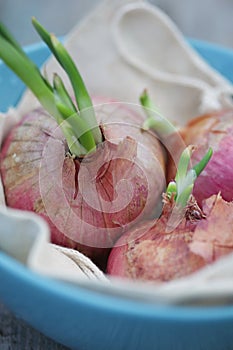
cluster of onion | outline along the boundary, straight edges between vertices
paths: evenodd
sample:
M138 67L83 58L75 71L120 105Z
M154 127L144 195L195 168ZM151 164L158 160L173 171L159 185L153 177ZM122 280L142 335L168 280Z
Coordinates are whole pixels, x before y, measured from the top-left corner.
M168 183L167 192L164 196L164 204L162 214L158 219L145 222L140 226L130 230L118 240L109 257L107 270L110 275L144 280L167 281L185 276L196 271L219 258L233 251L233 189L232 185L233 173L233 115L233 109L228 109L201 116L192 120L182 129L180 134L186 145L196 145L192 149L190 156L185 158L190 147L183 151L177 139L173 137L173 150L180 159L177 171L173 159L169 156L168 169ZM197 170L200 165L200 170L192 183L186 181L191 173L187 169L187 159L193 164L199 164L192 169ZM185 195L185 200L179 204L179 187L181 192L189 187L189 196ZM157 133L159 124L154 120L146 122L153 127Z
M52 242L61 245L79 250L94 260L99 266L103 266L110 249L120 235L138 221L150 215L161 195L165 184L165 162L164 151L158 139L149 133L140 131L144 117L124 104L116 103L104 121L102 112L97 113L80 74L68 52L55 36L48 33L33 17L33 24L39 34L48 46L69 77L73 90L74 98L70 97L60 77L55 73L52 84L30 60L16 41L4 26L0 24L0 57L22 80L31 90L41 103L41 107L32 111L22 118L19 124L14 127L6 138L2 147L0 168L7 205L14 208L33 211L42 216L50 226ZM98 99L98 103L112 103L112 99ZM126 184L131 190L129 194L126 190Z
M50 35L34 18L32 23L67 74L73 87L74 99L70 97L60 77L56 73L51 84L29 59L19 45L5 27L0 24L0 57L22 80L32 91L41 103L42 107L32 111L21 119L20 123L14 127L6 138L2 147L0 168L7 205L19 209L34 211L43 217L50 225L52 242L79 250L91 258L100 266L105 266L107 257L111 249L106 272L114 275L136 278L165 281L183 276L193 272L232 250L231 216L233 193L233 189L231 185L233 153L232 130L232 110L223 111L200 117L192 121L181 131L182 144L195 145L195 149L190 146L184 149L176 142L177 138L169 137L169 144L179 161L177 172L172 159L168 157L167 168L167 190L164 196L164 204L161 216L157 219L145 221L160 200L165 183L165 152L159 140L146 130L152 126L162 139L174 130L168 122L165 126L162 119L156 120L149 115L141 128L143 121L141 115L120 104L114 110L114 115L110 112L106 124L94 109L92 102L78 70L67 51L54 35ZM153 106L146 92L141 97L142 106L149 108ZM224 229L224 235L220 238L219 231L221 224ZM197 165L189 169L190 160ZM118 186L123 183L122 196ZM128 183L132 190L129 195L127 188ZM113 101L103 98L104 103Z

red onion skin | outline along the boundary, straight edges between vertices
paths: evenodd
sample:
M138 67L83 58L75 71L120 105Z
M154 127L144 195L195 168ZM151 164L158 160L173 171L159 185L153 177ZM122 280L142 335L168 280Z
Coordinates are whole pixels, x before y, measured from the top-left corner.
M223 199L220 194L212 196L203 202L203 210L207 216L207 220L201 220L197 225L193 236L193 240L190 247L193 252L197 252L204 258L207 263L210 263L229 253L233 252L233 202L228 202Z
M86 163L65 155L67 147L62 134L54 140L50 136L57 127L56 122L46 113L42 109L38 109L25 116L19 124L13 128L5 140L1 152L1 174L5 192L6 202L9 207L32 211L42 216L49 224L51 231L51 241L57 244L77 249L95 260L105 256L120 235L139 220L151 214L159 199L165 183L164 175L165 163L164 152L158 140L151 133L143 132L136 126L142 123L141 117L126 107L116 104L110 116L104 116L100 113L100 122L105 141L103 145L99 147L93 156L88 156ZM86 167L89 176L94 176L96 181L97 200L102 204L102 200L106 202L110 202L117 199L114 191L122 179L132 183L133 187L133 196L129 204L115 212L103 212L91 207L90 203L85 202L80 192L81 180L77 177L80 173L80 164ZM45 146L51 138L53 143L49 157L50 169L44 182L46 193L47 206L41 193L41 181L39 173L44 154ZM74 214L83 220L81 225L64 213L60 203L60 193L63 189L67 201ZM62 164L62 189L54 185L57 163ZM91 196L91 182L84 183L86 191ZM115 122L119 123L127 120L131 125L110 124ZM101 165L96 174L93 168L94 164L97 170L99 164ZM47 194L50 190L49 185L52 189L52 195ZM144 151L144 147L148 152L148 157ZM123 195L128 196L123 190ZM50 203L48 213L48 203ZM113 155L113 159L109 160Z
M203 203L207 217L195 222L184 219L178 227L171 233L166 233L166 227L171 207L167 203L164 207L163 213L159 219L155 221L147 221L139 227L130 230L117 241L108 258L107 271L109 275L137 280L164 282L180 278L193 273L223 256L233 251L233 203L229 203L223 200L220 195L214 195Z
M191 120L181 132L181 135L186 145L193 144L196 148L191 158L193 166L200 160L211 146L213 150L213 156L202 173L197 179L194 186L193 194L200 206L202 201L208 198L212 195L221 192L222 197L227 201L233 201L233 185L232 187L233 172L233 109L223 110L200 116ZM167 180L169 181L174 178L176 171L174 164L171 159L168 163L168 173ZM176 150L176 154L180 154L182 150Z

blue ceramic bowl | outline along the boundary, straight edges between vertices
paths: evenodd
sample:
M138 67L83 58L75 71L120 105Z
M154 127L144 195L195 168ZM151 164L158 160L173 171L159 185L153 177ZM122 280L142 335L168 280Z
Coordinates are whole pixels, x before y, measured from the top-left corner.
M160 306L138 301L132 301L126 298L109 296L80 287L74 287L42 277L30 271L22 265L8 256L0 252L0 299L16 314L42 333L71 348L81 350L136 350L140 349L147 350L222 350L233 349L233 305L213 308ZM191 41L191 43L208 62L233 82L233 51L198 41ZM5 111L8 107L17 103L24 89L22 83L0 62L0 110ZM48 56L48 51L43 44L31 46L27 51L30 57L40 66Z

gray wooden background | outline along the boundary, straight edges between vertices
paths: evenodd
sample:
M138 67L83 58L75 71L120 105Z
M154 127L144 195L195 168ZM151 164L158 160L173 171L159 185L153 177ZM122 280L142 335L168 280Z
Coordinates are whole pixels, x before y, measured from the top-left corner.
M38 38L32 29L30 21L31 16L34 15L50 30L54 32L58 35L64 35L94 6L100 1L98 0L36 0L0 0L0 18L13 32L22 45L30 44L38 40ZM157 5L169 15L186 36L209 41L215 43L233 48L233 0L204 0L200 1L194 0L151 0L149 1ZM61 350L66 348L48 339L15 317L0 301L0 350Z
M54 342L38 332L21 320L14 315L0 302L0 350L67 350L68 348Z

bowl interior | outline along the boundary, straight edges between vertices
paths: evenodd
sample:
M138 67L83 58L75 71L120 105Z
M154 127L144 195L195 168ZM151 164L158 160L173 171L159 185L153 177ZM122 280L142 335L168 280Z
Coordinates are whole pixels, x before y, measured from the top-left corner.
M2 252L0 252L0 298L8 307L34 327L57 341L73 348L84 349L109 349L110 345L112 349L152 349L151 344L157 343L157 349L173 349L176 342L180 342L180 349L200 349L208 349L224 349L219 344L219 334L226 339L230 342L233 322L233 306L221 307L199 308L152 305L145 302L137 302L125 298L109 296L83 288L66 284L40 276L32 272ZM193 46L209 63L233 83L233 51L210 44L194 40L189 40ZM11 106L17 104L25 88L18 78L4 65L0 62L0 111L5 112ZM42 43L27 47L26 51L36 64L40 66L49 57L49 51ZM218 325L218 329L214 335L212 331L215 325ZM129 332L133 333L130 341ZM166 336L169 328L169 338ZM182 337L182 342L178 339Z

